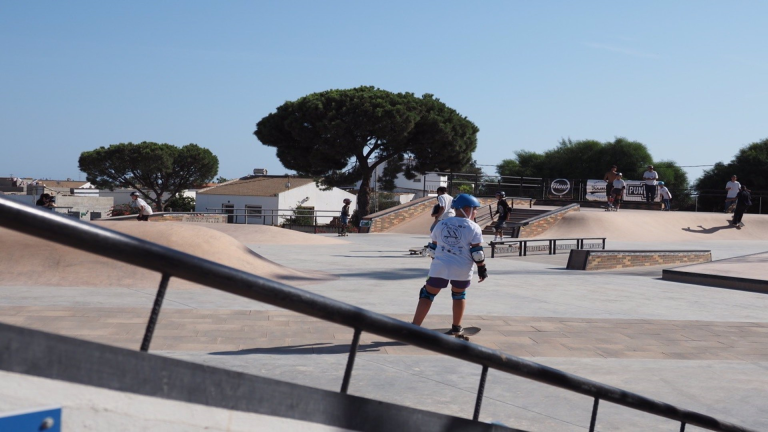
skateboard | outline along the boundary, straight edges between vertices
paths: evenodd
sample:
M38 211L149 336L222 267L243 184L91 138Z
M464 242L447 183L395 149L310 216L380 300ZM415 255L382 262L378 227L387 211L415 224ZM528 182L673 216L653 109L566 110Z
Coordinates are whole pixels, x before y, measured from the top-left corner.
M459 339L462 339L469 342L471 336L478 334L482 329L478 327L465 327L463 334L453 335L451 333L451 328L439 329L432 329L435 331L448 335L453 336Z
M740 229L746 225L742 222L737 223L739 224L734 224L732 220L728 220L728 223L735 226L735 228Z

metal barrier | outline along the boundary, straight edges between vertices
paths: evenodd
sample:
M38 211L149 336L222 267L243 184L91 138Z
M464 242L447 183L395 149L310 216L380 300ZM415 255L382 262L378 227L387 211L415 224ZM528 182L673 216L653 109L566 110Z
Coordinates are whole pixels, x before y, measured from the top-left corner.
M518 256L527 256L528 246L529 243L547 243L546 248L540 249L531 249L534 250L547 250L549 255L556 255L558 248L557 241L575 241L575 244L561 245L562 246L569 246L560 248L564 250L577 249L585 249L585 240L601 240L601 243L591 243L588 245L601 245L600 249L605 249L606 237L587 237L583 238L570 238L548 239L525 239L509 240L490 242L491 250L491 258L495 258L497 249L507 248L512 249L512 245L517 245ZM509 251L499 253L508 253Z
M489 368L519 376L591 397L594 401L589 431L595 430L599 401L602 400L680 422L682 432L688 424L715 431L730 432L752 432L750 429L623 390L465 341L284 284L216 263L141 239L100 227L94 224L58 215L0 198L0 225L20 232L162 273L162 277L140 350L146 352L149 348L170 277L177 277L226 292L353 328L354 334L340 391L347 394L361 334L364 331L476 364L482 367L473 420L478 421Z

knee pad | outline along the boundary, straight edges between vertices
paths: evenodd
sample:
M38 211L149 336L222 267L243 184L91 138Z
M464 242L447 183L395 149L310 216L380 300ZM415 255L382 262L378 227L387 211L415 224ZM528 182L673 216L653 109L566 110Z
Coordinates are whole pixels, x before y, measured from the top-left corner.
M466 298L466 290L465 290L461 292L456 292L452 290L451 292L451 296L453 300L465 300Z
M426 286L423 286L420 291L419 295L419 299L427 299L431 302L433 302L436 295L437 294L433 294L429 293L426 289Z

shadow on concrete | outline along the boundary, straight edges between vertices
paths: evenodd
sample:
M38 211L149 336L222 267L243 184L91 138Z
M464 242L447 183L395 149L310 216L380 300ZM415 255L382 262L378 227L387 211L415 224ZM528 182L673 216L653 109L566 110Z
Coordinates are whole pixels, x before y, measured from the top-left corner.
M274 355L296 355L319 354L348 354L350 350L350 344L315 343L311 344L293 345L277 347L253 348L234 351L211 352L210 355L230 356L239 355L269 354ZM408 343L394 342L375 342L358 345L358 353L380 351L383 347L408 346Z
M689 227L681 229L684 231L693 233L708 234L712 234L721 230L726 229L736 229L735 225L728 224L724 226L718 226L710 228L705 228L700 225L697 227L701 229L692 229Z

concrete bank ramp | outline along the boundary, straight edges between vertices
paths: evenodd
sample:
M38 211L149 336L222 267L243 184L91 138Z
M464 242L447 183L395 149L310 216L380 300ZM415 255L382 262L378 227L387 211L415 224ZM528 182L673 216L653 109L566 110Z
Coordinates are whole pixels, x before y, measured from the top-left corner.
M307 284L336 279L333 275L316 271L301 271L282 266L266 259L247 248L245 244L261 243L268 244L292 242L300 242L304 244L321 244L329 241L333 243L342 241L314 235L294 232L282 228L229 225L175 223L171 222L161 223L126 221L122 222L95 222L100 226L176 249L206 259L267 278L295 285ZM11 286L111 287L157 288L161 275L153 272L6 229L0 227L0 285ZM200 286L174 277L170 283L173 288Z
M607 237L609 241L662 241L666 242L679 241L685 242L727 240L768 240L768 215L745 214L743 221L746 225L743 229L738 229L727 222L733 216L721 213L670 212L639 210L622 210L618 212L606 212L601 209L582 208L580 212L569 212L556 224L539 237L546 238L597 237Z

